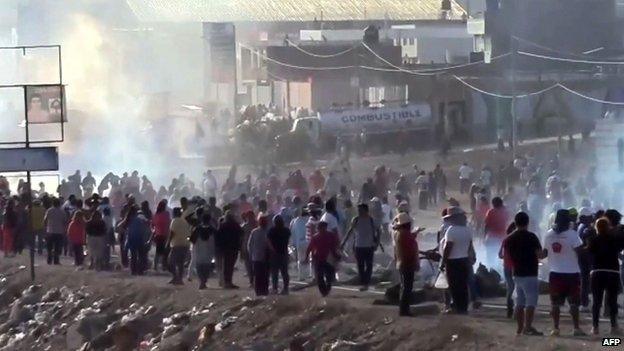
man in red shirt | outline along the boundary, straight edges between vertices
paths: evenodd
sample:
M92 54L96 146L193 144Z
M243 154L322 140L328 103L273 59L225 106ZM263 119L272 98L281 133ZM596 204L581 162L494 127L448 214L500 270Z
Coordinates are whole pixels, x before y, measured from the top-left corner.
M410 307L410 301L412 293L415 272L419 271L420 265L418 253L418 244L416 239L417 233L412 233L412 222L411 218L408 214L403 212L398 214L393 221L395 248L395 254L396 266L400 273L401 284L400 307L400 316L411 316Z
M506 231L510 221L509 214L500 197L494 197L492 200L492 208L487 213L484 221L485 235L485 240L484 244L486 249L486 266L492 269L496 269L500 272L502 272L498 255L502 242L506 235Z
M331 290L332 284L335 278L335 265L341 257L339 250L340 242L336 233L328 231L328 223L321 220L317 226L317 234L312 237L307 250L304 262L301 263L307 264L310 255L312 255L312 260L315 271L316 279L319 290L323 297L327 296Z

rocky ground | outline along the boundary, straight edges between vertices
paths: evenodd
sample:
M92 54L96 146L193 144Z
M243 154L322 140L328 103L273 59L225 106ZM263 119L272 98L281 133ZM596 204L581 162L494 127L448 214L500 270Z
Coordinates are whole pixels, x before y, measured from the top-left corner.
M429 302L413 306L416 317L399 319L396 306L379 304L385 298L380 289L362 293L349 286L338 286L327 299L322 299L315 288L295 282L297 289L288 296L272 296L262 299L255 298L251 290L245 288L235 291L224 291L213 287L199 292L193 282L180 287L167 286L168 276L153 274L139 278L131 278L124 272L97 272L75 269L67 259L62 266L48 266L38 259L36 285L30 282L26 256L1 261L0 298L0 350L311 350L530 350L600 349L600 340L591 338L515 337L513 323L505 318L498 300L485 300L485 307L466 316L439 315L439 304ZM541 313L536 327L546 331L549 318ZM563 319L563 334L571 334L570 320ZM427 292L429 299L436 294Z

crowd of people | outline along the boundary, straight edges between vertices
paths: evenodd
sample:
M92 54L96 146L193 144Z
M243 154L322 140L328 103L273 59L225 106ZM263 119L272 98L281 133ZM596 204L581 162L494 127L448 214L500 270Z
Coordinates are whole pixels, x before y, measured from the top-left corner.
M617 322L617 298L621 287L619 255L623 248L624 228L620 225L621 215L615 209L602 210L612 197L601 196L593 168L572 187L556 157L545 164L528 154L499 167L497 172L485 165L479 174L466 162L456 172L459 192L470 211L459 201L447 195L448 170L439 165L427 172L415 165L411 171L403 174L379 165L355 192L348 161L329 171L318 169L305 176L301 170L291 171L283 179L276 165L259 170L255 179L250 175L239 178L234 165L221 185L211 171L206 171L199 186L182 174L157 190L149 179L134 172L120 176L110 173L97 182L90 172L84 178L79 171L61 182L56 197L43 191L30 192L24 182L13 197L0 178L2 247L6 257L19 254L30 245L41 255L46 247L48 265L60 264L62 255L73 257L74 265L97 270L128 269L131 275L141 276L150 270L171 273L170 284L181 285L197 277L200 289L206 289L210 277L216 275L215 284L224 289L238 289L233 276L239 260L246 279L257 295L289 294L291 283L289 267L294 260L298 281L315 281L322 296L330 294L338 272L339 262L353 258L363 292L369 289L375 260L381 249L388 248L401 285L399 314L408 316L415 277L423 260L440 263L438 279L444 278L446 313L467 314L471 302L474 309L480 306L474 268L477 262L502 273L507 287L507 316L517 318L518 334L541 335L533 326L540 286L541 270L547 269L553 320L553 335L559 335L560 308L567 300L574 323L574 335L583 335L578 314L588 308L592 295L593 334L599 334L598 324L604 293L613 333L619 333ZM418 211L428 210L443 207L436 250L419 251L419 234L425 230L416 225Z

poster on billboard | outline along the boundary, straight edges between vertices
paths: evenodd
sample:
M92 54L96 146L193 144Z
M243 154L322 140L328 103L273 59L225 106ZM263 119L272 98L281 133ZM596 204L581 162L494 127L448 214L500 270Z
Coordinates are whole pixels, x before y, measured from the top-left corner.
M30 85L25 88L26 100L26 108L29 124L39 124L60 123L62 118L67 123L66 113L64 113L64 90L62 85Z

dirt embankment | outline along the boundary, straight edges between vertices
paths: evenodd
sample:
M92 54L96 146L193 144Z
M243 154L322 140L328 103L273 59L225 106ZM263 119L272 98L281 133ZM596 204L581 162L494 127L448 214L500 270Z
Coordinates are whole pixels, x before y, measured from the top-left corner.
M374 296L336 289L328 299L322 299L314 288L303 289L286 296L272 296L265 299L256 299L250 290L225 291L214 288L203 291L197 291L194 283L181 287L167 286L165 276L150 276L132 279L124 272L99 273L76 270L71 266L51 267L39 265L36 286L31 288L27 269L18 267L27 261L19 258L0 263L2 274L0 285L0 336L0 349L5 350L252 350L513 350L521 349L544 350L580 348L599 348L599 342L592 340L513 337L513 324L494 312L480 312L466 317L425 314L412 318L398 318L396 306L373 306Z

